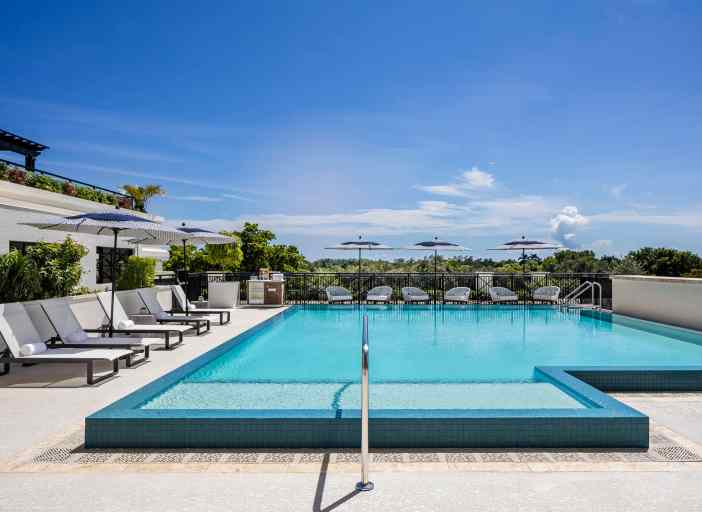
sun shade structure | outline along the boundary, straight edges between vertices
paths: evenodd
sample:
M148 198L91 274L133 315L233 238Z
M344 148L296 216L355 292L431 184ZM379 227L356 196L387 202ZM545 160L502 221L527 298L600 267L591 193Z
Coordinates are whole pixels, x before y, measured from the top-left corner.
M60 231L71 233L82 233L96 235L112 234L114 242L113 247L113 256L116 251L118 237L127 238L135 238L162 245L174 240L180 240L184 235L177 227L149 220L139 216L123 213L117 209L111 211L87 213L66 217L55 217L40 221L20 223L42 229ZM114 327L113 322L116 281L115 258L113 257L111 263L112 291L109 330L109 337L113 336Z
M25 156L25 167L30 170L34 170L36 158L49 147L39 143L10 132L0 129L0 151L11 151Z
M149 245L174 245L182 242L183 250L184 272L186 275L186 288L189 288L189 278L187 272L187 253L186 249L188 241L194 245L201 245L205 244L212 245L220 245L233 244L237 242L235 238L227 236L199 227L187 227L184 222L180 227L176 228L178 232L178 237L164 241L157 241L149 238L132 240L133 243ZM185 300L185 314L189 315L189 300Z
M525 273L526 261L526 255L527 251L548 250L556 250L564 248L559 244L535 240L527 240L525 236L523 236L518 240L514 240L488 250L499 251L521 251L522 253L521 257L523 270Z
M471 250L456 243L438 240L438 237L434 237L434 240L419 242L407 247L402 248L405 250L432 251L434 252L434 274L433 278L434 298L434 302L436 301L437 281L437 268L438 252L447 252L451 251L456 252L463 252Z
M335 246L325 247L328 250L339 250L358 251L358 298L359 304L361 299L361 284L360 282L362 266L362 251L366 250L370 251L379 250L393 250L393 248L379 242L363 240L359 235L358 240L343 242Z

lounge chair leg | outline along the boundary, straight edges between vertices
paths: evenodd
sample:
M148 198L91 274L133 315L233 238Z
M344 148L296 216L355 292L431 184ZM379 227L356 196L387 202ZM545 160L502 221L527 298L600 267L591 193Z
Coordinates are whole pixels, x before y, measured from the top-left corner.
M10 372L10 366L11 368L10 360L7 358L0 359L2 363L2 368L0 371L0 376L9 374Z
M145 346L142 357L138 359L133 358L137 353L133 353L127 356L126 363L126 368L132 368L136 366L145 363L149 359L150 355L150 346Z
M113 360L113 371L99 377L95 377L94 372L94 361L87 361L87 384L92 386L112 377L118 374L119 370L119 359Z
M167 331L165 333L165 346L166 350L170 350L171 349L170 340L170 333L171 332Z

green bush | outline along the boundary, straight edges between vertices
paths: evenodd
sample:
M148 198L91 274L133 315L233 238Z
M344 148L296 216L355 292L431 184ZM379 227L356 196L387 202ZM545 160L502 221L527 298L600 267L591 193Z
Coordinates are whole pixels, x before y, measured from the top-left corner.
M0 162L0 179L5 180L7 180L9 176L9 168L7 164L3 162Z
M36 266L40 283L39 298L63 297L72 293L79 283L82 272L80 261L88 253L87 249L80 244L68 237L61 243L40 242L27 249L27 256Z
M40 189L58 193L62 193L62 183L48 176L42 174L36 173L27 173L27 177L25 183L28 187L29 186Z
M147 287L151 287L154 285L155 275L156 260L153 258L134 256L130 256L122 268L117 283L117 289L124 290Z
M34 262L16 250L13 250L6 254L0 255L0 303L20 302L35 299L39 293L40 287L39 272Z

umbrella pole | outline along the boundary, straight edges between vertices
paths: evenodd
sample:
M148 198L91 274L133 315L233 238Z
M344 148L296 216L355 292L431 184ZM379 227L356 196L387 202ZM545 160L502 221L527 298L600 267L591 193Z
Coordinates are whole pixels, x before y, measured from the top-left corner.
M109 338L113 337L114 327L113 321L114 315L115 292L116 284L116 277L115 273L116 267L115 263L116 257L118 232L120 231L116 228L113 228L114 241L113 246L113 250L111 262L111 275L112 279L111 294L110 319L109 320Z
M434 294L433 300L434 298L434 304L436 304L437 300L437 265L438 251L434 249L434 280L433 284L434 290Z
M186 280L186 290L190 291L189 290L189 275L187 269L187 256L186 245L186 241L184 238L183 243L184 269ZM185 313L187 317L189 314L189 300L187 295L187 291L184 292L185 298Z
M359 247L358 252L358 282L357 287L358 299L358 303L360 307L361 299L361 264L362 266L361 259L361 250Z
M525 249L522 249L522 260L523 274L525 274L526 268L526 262Z

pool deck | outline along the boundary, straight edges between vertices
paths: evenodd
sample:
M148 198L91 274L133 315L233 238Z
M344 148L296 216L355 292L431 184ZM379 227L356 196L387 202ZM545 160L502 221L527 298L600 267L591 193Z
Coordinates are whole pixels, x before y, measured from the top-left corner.
M618 393L611 395L652 418L649 450L378 450L373 452L371 474L377 490L364 495L352 492L359 472L357 451L331 450L152 450L89 451L82 447L83 418L280 311L267 309L243 309L234 314L232 323L201 337L187 337L184 346L170 352L154 351L151 362L138 368L121 370L118 377L91 388L84 384L84 369L78 365L50 365L14 368L11 374L0 378L0 402L4 411L0 418L0 490L4 511L91 509L100 510L398 510L697 510L702 499L702 393Z

